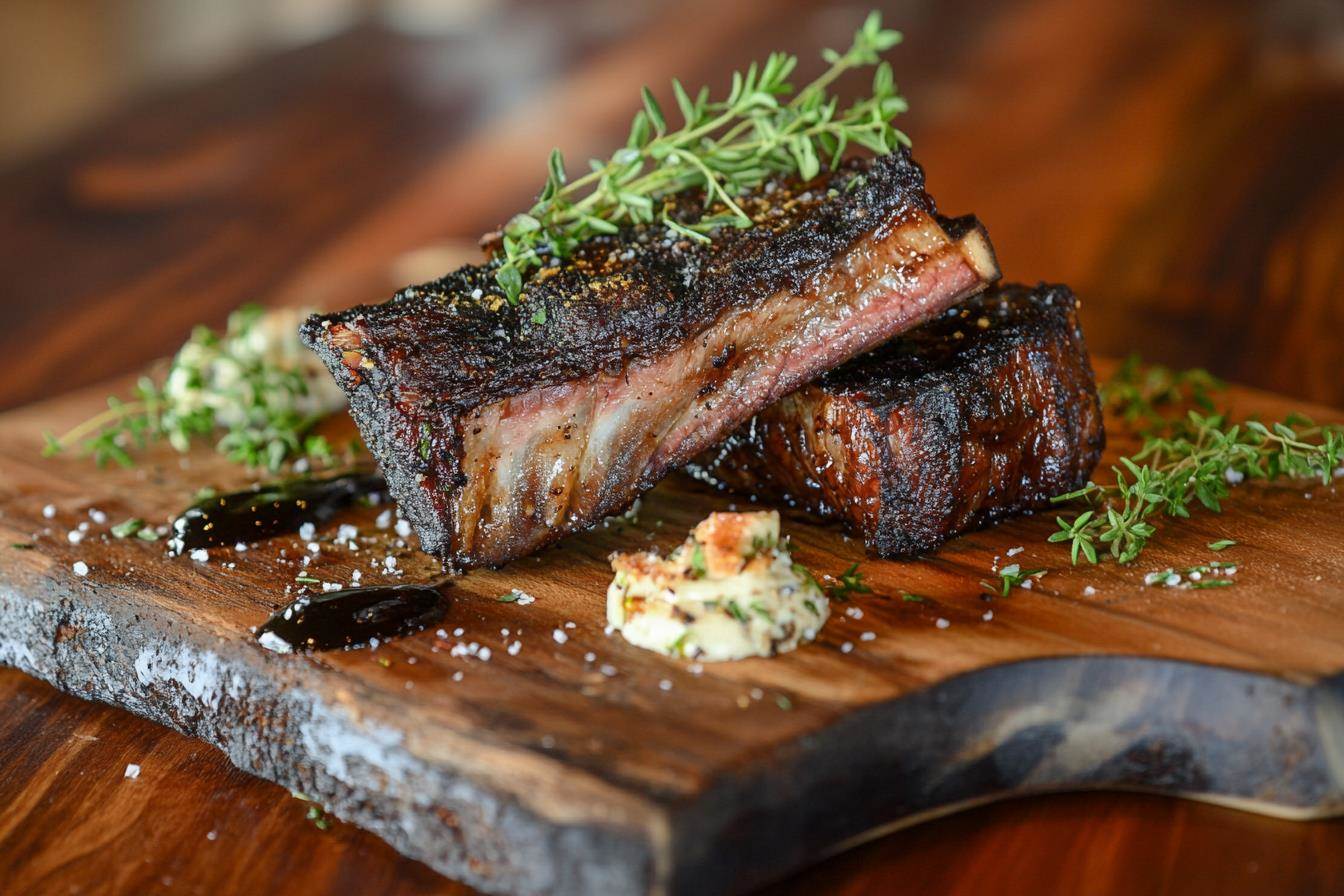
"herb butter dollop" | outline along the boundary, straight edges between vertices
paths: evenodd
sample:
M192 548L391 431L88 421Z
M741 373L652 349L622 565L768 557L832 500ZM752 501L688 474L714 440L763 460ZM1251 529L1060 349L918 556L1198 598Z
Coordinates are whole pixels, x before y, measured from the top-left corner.
M785 542L781 542L779 514L774 511L744 513L713 513L695 528L688 539L664 558L654 552L616 553L610 558L615 575L607 594L607 622L632 644L669 655L707 661L721 661L785 653L814 638L829 616L829 602L809 572L793 562Z

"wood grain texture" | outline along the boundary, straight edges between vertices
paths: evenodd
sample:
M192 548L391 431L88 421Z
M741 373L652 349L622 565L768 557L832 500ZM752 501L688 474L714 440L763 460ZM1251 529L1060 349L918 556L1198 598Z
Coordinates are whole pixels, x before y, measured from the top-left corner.
M8 387L2 400L11 405L135 368L176 346L188 326L253 298L339 304L382 294L445 263L439 243L476 234L525 200L533 184L519 177L552 142L578 158L623 136L633 82L720 80L746 54L840 42L859 10L818 3L621 4L618 12L527 3L489 21L488 29L434 45L362 31L233 76L146 101L41 160L0 175L0 277L6 285ZM1207 363L1225 375L1288 394L1344 406L1340 377L1341 267L1341 18L1332 3L1056 3L952 3L890 8L909 36L897 73L914 106L908 127L947 211L976 210L990 227L1010 276L1070 280L1086 300L1084 319L1093 348L1116 354L1136 349L1176 364ZM1115 796L1011 803L923 826L828 863L798 885L861 892L903 881L968 892L1063 889L1097 892L1338 892L1344 840L1338 823L1293 826L1206 807ZM0 719L24 717L30 691L44 695L43 731L79 719L156 744L203 776L156 791L155 806L219 801L274 842L221 841L222 862L150 815L134 820L53 785L89 775L119 780L125 757L61 752L51 739L44 763L0 767L3 796L25 806L26 841L3 841L0 866L14 877L34 851L45 856L39 890L96 889L114 878L125 893L153 887L152 869L128 878L123 855L174 863L177 889L245 891L266 880L293 887L306 877L290 856L308 855L314 892L381 888L397 875L411 889L424 880L371 838L345 827L339 838L315 837L276 788L235 774L225 794L211 789L209 769L227 769L221 755L117 711L71 700L10 672L0 681ZM95 831L117 831L116 848L93 859L79 845ZM516 52L537 31L555 36L547 53ZM292 823L260 824L276 798ZM6 757L30 742L32 729L3 740Z
M352 511L317 532L317 552L294 535L217 553L209 562L164 557L162 545L112 537L91 515L167 520L203 482L223 490L244 484L241 474L204 448L181 458L166 449L146 456L137 469L97 471L80 457L38 460L42 429L88 416L98 398L86 393L6 413L0 421L0 543L10 545L0 577L0 660L78 694L121 706L214 744L242 768L306 794L446 874L492 892L536 894L740 893L913 818L1009 795L1093 787L1143 788L1303 819L1344 813L1344 771L1336 751L1344 731L1344 563L1337 550L1344 524L1336 483L1247 487L1225 513L1173 525L1145 556L1146 569L1210 556L1209 540L1235 538L1236 585L1190 592L1144 585L1143 568L1059 568L1062 551L1042 543L1053 526L1047 516L1021 519L960 538L919 562L862 562L872 593L839 607L815 645L775 659L699 666L654 655L603 632L608 553L650 543L668 549L705 515L733 501L678 476L646 495L639 519L584 534L502 569L454 578L444 628L362 652L281 657L257 647L249 631L282 604L295 575L375 584L390 552L410 581L436 578L436 564L372 523L378 507ZM797 560L834 577L863 556L861 545L829 527L790 513L787 526ZM1015 563L1055 568L1032 589L993 599L978 583L1018 545ZM1284 400L1239 391L1230 396L1237 411L1278 420L1288 411ZM337 522L357 524L368 536L358 549L331 543ZM451 655L453 643L491 646L490 661ZM529 607L495 600L513 587L537 598ZM1111 453L1132 448L1132 439L1113 431ZM1305 408L1324 420L1344 417L1321 408Z

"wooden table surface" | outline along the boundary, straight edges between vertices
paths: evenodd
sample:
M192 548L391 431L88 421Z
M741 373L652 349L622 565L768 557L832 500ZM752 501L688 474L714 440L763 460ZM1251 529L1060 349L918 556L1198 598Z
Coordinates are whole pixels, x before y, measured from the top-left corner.
M778 48L804 53L843 42L867 5L715 0L559 3L506 3L467 32L421 41L367 27L226 76L146 97L42 157L0 173L0 294L8 319L0 338L10 372L1 402L8 407L131 370L174 349L194 322L217 322L244 300L339 305L378 297L449 262L469 240L530 200L552 144L576 159L605 151L622 138L641 83L719 84L744 60ZM891 2L888 18L908 34L892 61L913 109L904 124L945 211L977 213L989 228L1009 278L1067 280L1085 297L1084 322L1094 352L1142 354L1321 403L1344 407L1340 336L1344 313L1344 9L1328 0L1187 3L1052 0L1037 3ZM122 712L74 699L8 669L0 672L0 876L18 892L323 892L461 893L466 891L346 824L319 832L284 790L236 771L218 751ZM1292 823L1140 794L1077 794L1000 803L895 833L778 885L774 892L1071 893L1335 893L1344 891L1344 822ZM142 765L138 780L122 777L128 762Z

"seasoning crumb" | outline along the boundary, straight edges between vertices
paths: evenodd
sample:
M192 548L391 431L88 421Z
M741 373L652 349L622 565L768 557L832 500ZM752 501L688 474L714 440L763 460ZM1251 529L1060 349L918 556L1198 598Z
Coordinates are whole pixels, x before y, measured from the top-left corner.
M1083 589L1083 594L1089 597L1094 596L1097 592L1093 586L1089 585Z
M847 654L853 651L854 646L851 642L845 641L847 642L842 643L840 647L841 652Z
M199 563L204 563L208 561L209 557L208 550L203 548L196 548L191 551L189 555L190 559Z
M75 575L82 577L87 576L90 568L86 562L82 561L77 561L72 564L72 569Z
M948 619L940 617L936 620L935 624L937 628L941 629L945 629L949 628L951 623Z
M986 610L982 617L983 621L990 621L993 619L994 615L992 610Z
M139 777L141 770L140 765L132 763L127 765L124 773L124 777L130 779L134 779Z
M860 640L866 642L875 640L876 636L875 632L867 631L860 634Z
M659 688L663 691L670 691L673 687L673 682L668 679L662 679L659 683Z
M42 510L42 516L47 519L52 519L56 514L56 507L52 504L46 504Z
M555 628L552 635L555 642L562 645L566 643L568 639L568 635L560 628Z

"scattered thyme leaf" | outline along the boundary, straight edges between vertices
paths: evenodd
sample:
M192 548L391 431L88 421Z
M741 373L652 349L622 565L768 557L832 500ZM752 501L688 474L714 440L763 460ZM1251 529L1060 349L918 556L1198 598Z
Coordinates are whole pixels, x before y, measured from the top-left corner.
M1047 571L1043 569L1023 570L1019 564L1014 563L1003 567L998 572L1001 581L996 586L982 580L981 586L991 593L998 593L1004 597L1008 596L1013 588L1021 586L1030 579L1038 579L1046 575Z
M792 702L789 697L783 694L776 694L775 701L779 709L786 711L792 710L793 706Z
M130 518L113 526L110 531L113 536L120 539L128 538L139 533L145 526L144 520L137 518Z
M10 543L10 548L18 550L32 550L35 548L35 544L31 543L17 543Z
M901 595L902 601L909 602L924 603L928 599L921 595L907 592L902 592Z
M851 595L871 593L872 589L863 582L863 574L858 569L858 563L856 562L838 576L836 584L827 589L827 595L832 599L842 602L847 601Z
M693 546L689 559L690 569L695 579L703 578L707 573L707 566L703 546L697 542Z
M1223 539L1209 543L1208 548L1215 552L1220 552L1238 544L1236 541L1231 539Z
M512 590L511 592L498 596L495 600L502 603L513 603L517 601L519 597L518 592Z

